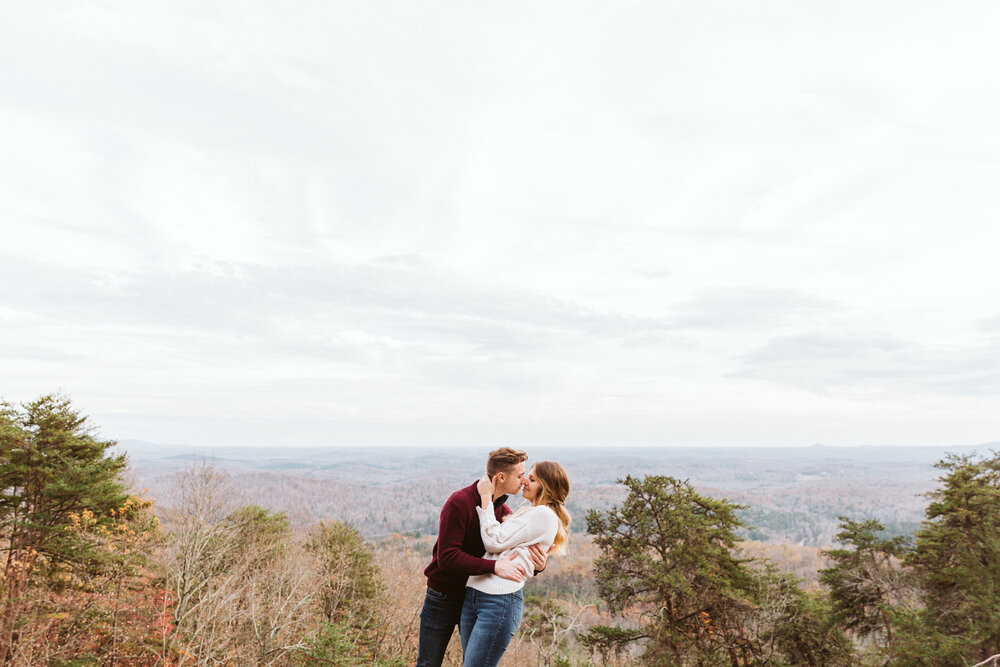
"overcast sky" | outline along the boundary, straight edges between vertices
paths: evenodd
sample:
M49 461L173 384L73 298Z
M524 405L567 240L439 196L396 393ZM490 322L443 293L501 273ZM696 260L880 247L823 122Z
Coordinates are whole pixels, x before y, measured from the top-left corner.
M8 2L0 31L0 397L21 402L61 388L100 426L103 437L201 445L605 445L967 445L1000 439L1000 167L999 4L992 2L851 1L721 2L252 2Z

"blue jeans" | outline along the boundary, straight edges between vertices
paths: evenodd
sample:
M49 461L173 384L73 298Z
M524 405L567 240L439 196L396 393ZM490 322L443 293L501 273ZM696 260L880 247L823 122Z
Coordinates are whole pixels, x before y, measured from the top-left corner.
M473 588L467 588L459 628L464 657L462 667L496 667L500 659L521 622L523 606L523 594L520 590L513 593L498 595L484 593Z
M442 665L445 653L455 628L458 624L462 613L463 596L441 593L428 587L420 617L419 642L416 667L438 667Z

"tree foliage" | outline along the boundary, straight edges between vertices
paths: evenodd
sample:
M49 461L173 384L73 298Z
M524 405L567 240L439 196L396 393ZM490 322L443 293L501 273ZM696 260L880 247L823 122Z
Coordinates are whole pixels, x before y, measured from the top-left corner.
M374 559L374 554L357 529L338 521L325 521L316 526L309 534L305 547L316 563L318 577L316 582L323 622L309 642L309 647L303 654L306 661L313 661L322 664L381 664L380 645L384 639L378 621L381 615L380 607L390 602L384 598L385 589L381 582L379 569Z
M856 521L846 517L840 517L840 531L837 536L838 541L849 548L834 549L823 552L832 562L831 567L820 571L820 581L829 588L835 622L860 637L873 637L882 647L891 648L895 642L893 625L894 609L907 603L912 589L909 573L902 568L901 560L909 551L906 538L899 536L887 539L878 536L885 530L884 524L876 520Z
M176 496L167 511L168 539L162 562L174 620L159 655L164 662L174 655L183 655L182 663L205 664L286 664L292 655L306 646L304 638L311 627L316 598L314 572L298 546L286 515L254 505L241 506L228 476L204 462L179 474Z
M912 546L901 538L886 539L879 536L884 526L875 520L853 521L842 517L838 538L847 548L827 551L833 566L821 572L821 582L828 587L834 606L834 621L861 637L872 637L879 649L879 659L897 665L956 667L972 664L1000 653L1000 454L985 458L951 455L936 465L942 472L939 488L929 493L926 518Z
M319 568L319 580L317 584L319 589L323 615L328 622L339 622L351 619L358 621L369 615L370 608L382 591L379 581L377 566L374 562L374 554L357 529L338 521L326 521L319 524L312 530L305 545L307 551L315 558Z
M625 635L603 631L606 641L648 639L645 657L650 662L672 661L680 666L691 659L713 658L731 649L732 627L721 627L718 622L730 619L735 608L745 603L739 591L748 585L748 574L732 553L736 540L735 530L741 525L734 512L738 506L699 495L689 483L668 477L650 476L643 479L628 477L621 481L630 491L621 507L613 507L604 514L593 511L587 516L588 529L603 552L594 564L600 595L614 614L634 607L642 616L642 634L627 630Z
M756 570L733 554L740 525L735 513L741 506L699 495L688 482L661 476L649 476L640 480L630 477L620 481L630 490L622 505L603 513L592 511L588 516L588 529L603 552L594 564L601 597L613 612L635 611L640 619L638 628L593 628L583 641L603 652L622 650L622 644L645 639L644 661L649 664L697 665L712 664L838 664L847 648L843 640L830 642L837 633L817 615L816 606L800 592L792 579L777 576L772 569Z
M917 535L915 547L905 561L919 579L925 607L913 625L911 646L936 647L940 665L973 663L1000 652L1000 453L980 460L968 456L950 456L936 466L943 471L942 486L929 494L931 501L926 510L926 520Z
M121 476L126 466L125 456L111 456L108 450L116 443L97 439L85 416L73 409L69 398L55 393L18 406L0 403L0 542L5 550L0 618L0 664L6 663L13 651L14 629L27 594L30 577L41 571L52 572L67 568L97 573L116 562L114 555L79 529L80 517L87 513L90 531L115 531L121 519L116 513L130 500Z
M65 396L51 395L17 406L0 402L0 548L4 557L0 593L0 664L113 665L147 664L372 665L387 667L413 663L422 587L423 554L399 534L380 547L367 543L356 528L342 521L325 521L303 531L283 513L244 501L227 474L203 463L178 475L175 501L156 506L127 492L124 457L114 455ZM563 666L582 661L581 644L607 664L785 666L892 665L968 666L1000 653L1000 453L989 457L951 456L939 463L940 487L929 494L926 518L914 540L888 536L881 521L840 517L839 547L823 552L828 561L816 591L767 560L737 556L740 505L700 494L686 481L660 476L623 479L627 494L621 505L586 517L597 555L589 576L592 550L562 571L558 563L541 579L548 596L527 598L521 631L509 649L511 661Z
M829 597L822 592L805 592L795 577L780 570L771 563L764 561L753 564L755 570L750 592L751 607L744 621L744 629L753 646L750 664L765 665L792 665L806 667L830 667L856 664L852 643L835 625Z

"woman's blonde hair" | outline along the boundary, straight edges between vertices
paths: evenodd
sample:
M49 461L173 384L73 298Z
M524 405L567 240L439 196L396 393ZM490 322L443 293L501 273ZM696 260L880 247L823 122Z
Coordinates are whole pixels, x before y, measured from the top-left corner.
M552 461L537 462L533 467L535 476L540 486L540 491L533 500L534 506L545 505L551 508L559 519L559 524L553 545L557 554L565 554L565 545L567 541L570 516L563 505L570 491L569 475L560 464Z

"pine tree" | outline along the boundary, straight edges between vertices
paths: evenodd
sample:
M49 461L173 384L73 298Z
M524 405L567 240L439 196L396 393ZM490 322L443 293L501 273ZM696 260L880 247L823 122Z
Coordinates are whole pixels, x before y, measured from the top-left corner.
M126 466L125 456L110 456L108 450L116 443L96 439L85 418L72 408L69 398L59 394L43 396L18 407L5 402L0 405L0 540L6 549L0 604L0 665L7 664L12 648L13 631L32 571L39 564L70 564L98 568L103 558L98 546L75 529L74 518L86 511L92 514L95 525L111 528L117 523L113 512L125 506L128 497L121 475Z
M650 663L686 664L691 657L718 659L729 653L735 663L747 647L741 646L727 621L744 602L738 591L748 585L750 577L740 561L732 555L740 522L735 514L738 506L698 495L688 482L661 476L649 476L639 480L630 476L621 481L630 491L623 504L604 513L591 511L587 517L588 531L603 554L594 562L600 596L614 614L630 609L638 611L642 619L639 629L593 628L583 641L603 651L640 639L646 639L645 660Z
M969 456L951 455L936 466L944 471L942 487L930 493L931 502L926 510L926 521L917 535L915 548L905 561L921 580L925 610L911 623L913 636L907 643L906 653L915 665L925 659L940 665L973 663L1000 652L1000 454L994 454L991 458L976 460ZM935 656L926 655L933 649Z
M383 639L378 626L379 606L386 604L384 585L372 550L357 529L339 521L323 521L310 532L305 548L315 559L319 575L316 585L320 598L320 609L323 621L315 634L309 641L309 647L302 656L305 664L331 664L342 665L383 664L379 658L379 646Z
M587 518L588 530L603 553L594 563L600 595L613 613L631 612L638 615L637 627L593 627L580 639L595 652L621 654L628 643L642 640L646 648L641 660L650 665L831 665L849 664L851 651L843 635L830 625L824 599L802 593L795 578L779 572L772 564L741 559L734 554L740 522L735 513L742 506L698 494L688 482L662 476L648 476L640 480L630 477L621 481L630 491L622 505L603 512L591 511Z
M886 539L877 535L885 530L884 524L876 520L857 521L840 516L840 531L837 535L838 541L849 548L828 550L823 553L832 561L832 567L820 571L820 582L829 588L836 622L860 637L874 636L879 645L890 649L895 643L893 623L894 609L905 603L912 588L909 573L902 568L901 561L908 551L906 540L903 536Z
M320 593L322 613L325 620L331 622L366 619L370 616L370 608L381 592L380 573L371 548L357 529L340 521L322 521L310 533L304 548L315 557L320 573L320 578L316 585Z

